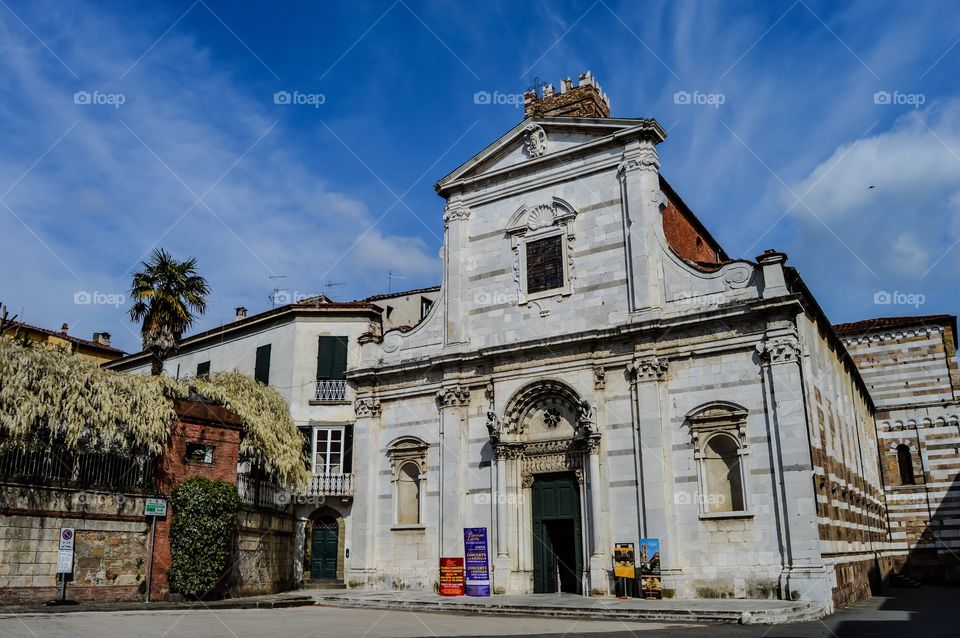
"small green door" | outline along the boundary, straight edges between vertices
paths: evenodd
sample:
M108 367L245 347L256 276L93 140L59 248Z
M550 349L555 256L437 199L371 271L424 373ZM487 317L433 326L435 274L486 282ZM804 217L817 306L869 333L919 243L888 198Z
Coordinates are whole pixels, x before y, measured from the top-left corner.
M532 488L534 576L534 593L553 593L559 591L581 594L583 566L579 487L572 473L536 475Z
M310 575L312 579L336 579L338 551L338 525L335 519L328 517L321 517L316 520L313 525L311 549L311 566Z

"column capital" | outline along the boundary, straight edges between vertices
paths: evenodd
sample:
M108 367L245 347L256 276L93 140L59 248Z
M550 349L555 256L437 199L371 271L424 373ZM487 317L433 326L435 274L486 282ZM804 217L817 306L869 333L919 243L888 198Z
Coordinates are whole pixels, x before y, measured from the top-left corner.
M443 388L436 393L437 404L440 409L451 407L461 407L469 404L470 393L467 387L458 384Z
M645 143L637 151L629 156L623 155L617 169L617 176L621 181L624 180L627 173L638 170L659 171L660 165L657 150L653 143Z
M636 358L627 365L627 370L630 375L632 383L636 383L648 381L660 381L666 378L669 368L669 359L654 356L645 358Z
M452 221L460 221L469 219L471 212L470 208L459 203L448 202L444 210L443 220L445 224L447 224Z
M789 363L799 361L801 350L798 338L794 335L789 335L785 336L772 338L766 337L756 345L756 350L762 365L767 365Z
M357 418L378 418L381 414L381 405L379 399L376 397L365 397L356 399L354 406L355 413Z

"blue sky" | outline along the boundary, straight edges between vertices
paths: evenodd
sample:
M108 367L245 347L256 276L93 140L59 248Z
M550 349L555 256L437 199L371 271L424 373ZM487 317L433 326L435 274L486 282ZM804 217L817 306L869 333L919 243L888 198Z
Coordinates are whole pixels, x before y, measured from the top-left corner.
M660 148L662 172L733 256L752 258L771 247L787 252L835 323L880 315L958 312L954 294L960 253L960 9L950 2L614 2L261 2L208 0L164 3L2 1L0 11L0 298L26 321L53 328L65 322L81 337L105 329L128 352L139 348L137 328L126 319L123 299L132 269L157 244L182 257L196 256L214 291L200 329L231 320L235 305L264 311L274 287L296 295L325 291L342 300L385 291L392 270L394 289L438 283L442 204L432 184L522 119L515 97L537 77L550 83L591 69L610 97L614 116L657 118L670 134ZM476 104L476 92L502 95L496 104ZM278 91L303 104L275 104ZM893 303L876 303L881 292L889 293Z

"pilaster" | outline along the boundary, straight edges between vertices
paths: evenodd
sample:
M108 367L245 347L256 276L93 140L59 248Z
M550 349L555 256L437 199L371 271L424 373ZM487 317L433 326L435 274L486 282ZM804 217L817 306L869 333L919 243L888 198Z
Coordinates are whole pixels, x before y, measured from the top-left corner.
M349 560L349 569L354 578L372 580L377 572L376 532L377 528L376 511L379 493L377 470L378 466L381 411L380 400L374 396L357 397L355 402L354 449L363 450L364 454L356 455L355 460L363 460L355 465L355 492L357 496L352 506L351 515L352 522L351 529L351 556Z
M629 144L617 171L617 177L620 182L622 219L626 246L626 265L629 309L633 311L662 306L663 295L660 271L659 248L655 234L656 225L661 223L661 205L664 199L659 186L659 162L655 144L652 140L642 140Z
M460 195L451 195L445 206L444 217L445 232L443 253L444 269L444 313L445 317L444 346L467 342L468 319L463 301L465 291L467 246L467 232L470 209L463 205Z
M469 389L461 385L452 385L439 390L436 396L439 413L439 480L440 502L439 549L441 557L457 557L463 555L462 537L463 523L463 502L465 491L463 471L466 464L466 430L464 426L465 412L470 400Z

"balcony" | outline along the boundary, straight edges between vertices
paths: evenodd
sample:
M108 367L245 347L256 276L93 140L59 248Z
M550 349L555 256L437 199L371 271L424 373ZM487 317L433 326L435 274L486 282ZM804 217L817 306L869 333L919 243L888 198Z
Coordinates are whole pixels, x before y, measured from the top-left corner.
M312 404L335 403L342 403L347 401L346 391L347 387L345 379L333 379L331 380L317 380L314 397L310 403Z
M354 496L354 478L352 473L325 473L321 474L316 474L312 476L304 494L306 496L327 496L350 497Z

